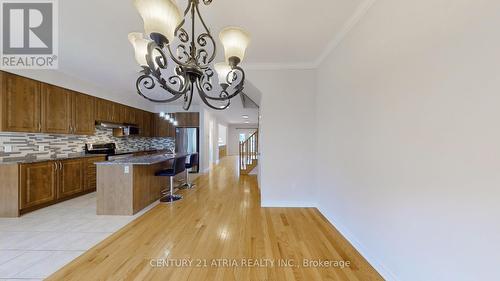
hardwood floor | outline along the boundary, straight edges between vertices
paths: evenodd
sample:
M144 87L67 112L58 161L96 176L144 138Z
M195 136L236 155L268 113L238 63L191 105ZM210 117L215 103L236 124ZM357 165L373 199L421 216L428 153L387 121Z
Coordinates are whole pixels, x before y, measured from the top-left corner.
M171 205L161 204L129 224L51 276L46 280L131 280L288 280L384 280L315 208L260 208L260 193L255 176L237 176L238 162L235 157L225 157L209 175L199 177L196 181L197 188L179 192L185 198ZM341 268L338 263L325 267L304 267L303 262L310 260L350 261L350 266Z

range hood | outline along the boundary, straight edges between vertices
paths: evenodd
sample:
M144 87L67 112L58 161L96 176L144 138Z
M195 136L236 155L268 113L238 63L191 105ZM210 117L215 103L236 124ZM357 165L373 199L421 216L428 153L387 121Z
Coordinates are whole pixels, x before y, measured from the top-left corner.
M96 127L108 129L123 128L130 126L135 126L131 124L120 123L116 123L106 122L96 121L95 126L96 124Z
M99 128L108 129L112 129L113 131L113 136L118 137L130 136L134 135L138 135L140 134L140 130L138 126L134 124L105 122L97 121L96 122L96 127Z

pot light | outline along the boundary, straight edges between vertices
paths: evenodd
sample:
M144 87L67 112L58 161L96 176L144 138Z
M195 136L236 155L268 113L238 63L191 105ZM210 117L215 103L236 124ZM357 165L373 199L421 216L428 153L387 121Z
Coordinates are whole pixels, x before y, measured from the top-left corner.
M247 115L242 115L242 118L245 119L249 119L249 116Z

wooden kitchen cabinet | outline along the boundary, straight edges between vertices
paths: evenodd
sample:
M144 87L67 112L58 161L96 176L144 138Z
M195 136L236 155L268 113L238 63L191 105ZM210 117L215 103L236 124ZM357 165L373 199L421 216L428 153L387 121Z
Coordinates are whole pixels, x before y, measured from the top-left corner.
M145 111L141 111L142 118L142 122L140 123L141 135L141 136L146 137L151 137L155 134L152 132L153 128L153 114L150 113Z
M99 156L95 157L87 158L85 160L85 172L84 187L84 191L95 191L97 186L96 181L97 174L96 171L96 167L95 163L99 162L103 162L107 159L106 158L105 156Z
M118 109L120 116L117 123L124 123L129 124L138 125L138 119L137 114L138 116L138 110L134 108L128 106L117 104L115 105L119 108Z
M96 103L96 120L101 121L108 122L112 122L119 123L120 121L120 109L119 104L106 100L97 98Z
M37 162L33 163L9 164L0 165L0 176L2 176L2 181L0 181L0 188L4 189L4 196L0 196L0 217L15 217L40 208L79 196L96 190L96 167L93 163L105 161L105 156L96 156L94 157L89 157Z
M95 112L95 98L87 95L75 92L72 92L72 124L73 132L71 133L82 135L93 135L95 132L95 119L96 121Z
M175 127L168 121L167 121L163 118L159 117L159 115L155 115L154 122L154 128L155 136L158 137L175 137Z
M178 123L178 127L199 127L199 113L197 112L178 112L173 115Z
M0 83L1 87L0 92L0 125L2 131L15 132L41 132L41 105L41 95L40 82L2 71L0 74Z
M83 159L70 159L66 160L58 161L57 160L59 169L58 170L58 188L57 199L62 199L66 198L83 191L84 177L84 163Z
M73 133L72 120L72 96L69 90L48 84L42 84L41 87L42 98L41 107L41 114L42 132L48 133L65 134Z
M94 98L86 95L48 84L42 84L42 132L47 133L75 134L88 135L94 134L95 126L95 120L94 111L95 109Z
M99 121L109 121L111 118L111 113L110 102L106 100L97 98L95 102L95 112L96 120Z
M89 135L95 134L95 122L99 121L115 123L126 123L140 126L141 136L149 137L157 135L154 118L155 114L145 111L63 88L2 71L0 71L0 131L15 132L42 133ZM194 126L199 123L198 118L190 115L181 115L180 126ZM165 121L161 123L160 132L162 136L175 136L175 129Z
M56 168L56 163L52 161L45 162L28 164L21 164L19 169L20 175L19 179L20 197L20 208L21 210L45 204L55 200L56 198L57 177Z

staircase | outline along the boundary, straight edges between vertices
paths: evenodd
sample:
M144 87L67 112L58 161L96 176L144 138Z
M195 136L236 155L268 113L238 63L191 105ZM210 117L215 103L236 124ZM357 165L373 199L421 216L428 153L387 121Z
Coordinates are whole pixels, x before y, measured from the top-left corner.
M257 166L258 162L258 130L250 136L244 141L239 143L239 161L240 175L247 175Z

